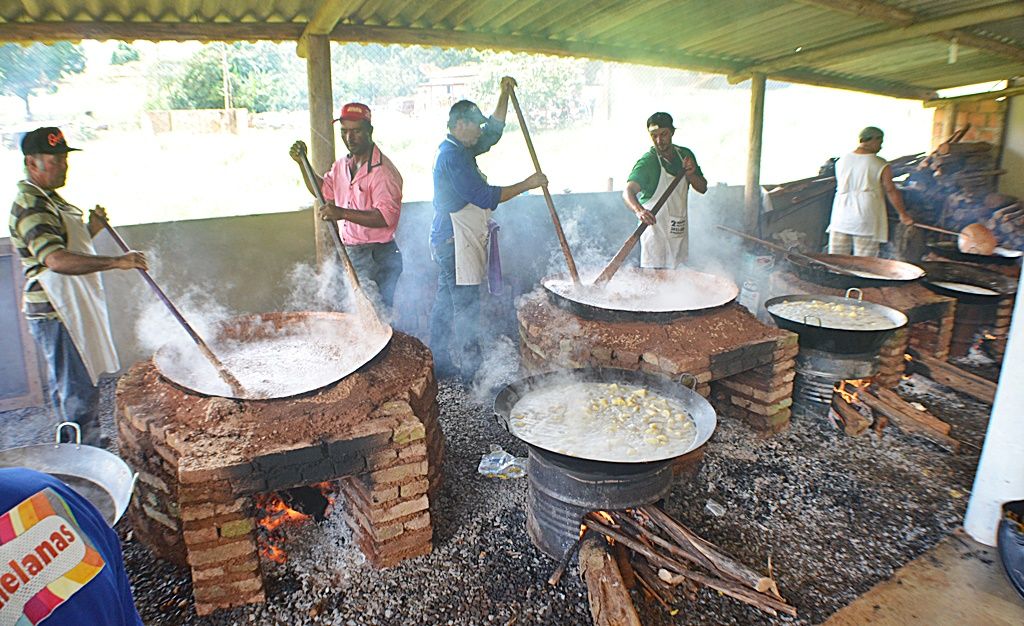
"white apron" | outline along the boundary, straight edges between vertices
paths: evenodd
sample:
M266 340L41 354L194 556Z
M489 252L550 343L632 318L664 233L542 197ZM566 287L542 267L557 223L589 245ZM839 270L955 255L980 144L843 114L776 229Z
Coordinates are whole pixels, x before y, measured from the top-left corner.
M488 224L492 211L472 204L468 204L458 211L450 213L453 228L455 255L456 285L480 285L487 277Z
M111 334L105 297L100 272L81 275L66 275L47 269L36 277L68 332L83 361L93 385L97 385L100 374L119 371L120 365ZM60 207L50 199L51 205L58 211L67 233L67 252L96 255L88 228L82 219L82 212L75 207Z
M656 215L656 224L647 227L640 236L641 250L640 266L644 268L675 268L686 262L688 251L688 226L687 203L689 180L683 179ZM675 177L669 173L659 159L661 171L657 188L649 200L643 204L645 209L651 210L671 183Z

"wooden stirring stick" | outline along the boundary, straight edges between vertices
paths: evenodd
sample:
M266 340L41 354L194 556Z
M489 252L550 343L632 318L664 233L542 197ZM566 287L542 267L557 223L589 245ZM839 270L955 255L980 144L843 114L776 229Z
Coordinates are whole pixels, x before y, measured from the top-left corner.
M631 251L639 241L642 234L648 226L646 223L641 222L625 242L615 256L604 269L593 283L597 285L608 282L621 266ZM655 216L667 201L669 197L685 176L685 169L673 179L668 187L650 211Z
M205 358L213 365L219 376L230 388L234 396L245 396L245 390L241 384L227 369L202 338L187 321L174 304L146 270L138 269L146 283L150 286L172 315L177 320L197 346ZM117 245L126 253L130 251L129 247L116 230L100 215L93 213L93 215L111 235Z
M328 229L345 272L352 286L356 307L361 311L372 316L372 320L380 321L379 317L373 304L363 290L357 274L341 238L336 220L327 220ZM321 205L325 205L326 201L320 187L316 185L316 177L306 154L305 145L300 141L301 153L300 166L314 191L315 197Z
M574 284L579 284L580 280L577 269L559 219L554 206L552 197L546 183L542 189L556 233L558 239L567 264L568 270ZM536 173L542 173L538 158L513 86L509 92L511 100L526 142Z

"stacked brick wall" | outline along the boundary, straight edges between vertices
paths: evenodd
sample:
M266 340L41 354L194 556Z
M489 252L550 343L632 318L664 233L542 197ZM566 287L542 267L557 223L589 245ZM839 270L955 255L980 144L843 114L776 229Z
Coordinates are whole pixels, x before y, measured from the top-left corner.
M785 428L789 422L797 339L796 334L764 325L738 305L734 304L657 323L601 321L584 319L554 306L543 293L533 293L521 299L517 314L519 325L521 365L526 373L585 367L609 367L654 373L686 381L685 373L693 377L697 393L709 398L719 413L744 419L756 429L774 432ZM713 393L720 382L725 393Z
M440 484L443 439L437 420L436 388L429 351L414 339L397 333L384 357L333 386L309 396L249 403L191 395L162 381L151 362L136 364L118 383L117 419L122 455L141 477L129 514L139 538L159 556L191 568L197 613L264 601L253 504L254 495L327 481L339 481L345 500L341 507L357 542L372 563L385 567L432 550L432 523L430 510Z

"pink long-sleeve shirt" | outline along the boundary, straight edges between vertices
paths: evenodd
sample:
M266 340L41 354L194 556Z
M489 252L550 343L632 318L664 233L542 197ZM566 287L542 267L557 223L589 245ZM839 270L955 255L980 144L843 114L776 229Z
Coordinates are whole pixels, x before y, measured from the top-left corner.
M333 200L336 206L361 211L378 210L388 225L383 228L370 228L343 220L341 231L343 243L350 245L373 243L384 243L392 241L400 219L403 179L394 164L374 144L369 160L358 169L354 177L350 175L351 155L339 159L323 177L322 192L325 198Z

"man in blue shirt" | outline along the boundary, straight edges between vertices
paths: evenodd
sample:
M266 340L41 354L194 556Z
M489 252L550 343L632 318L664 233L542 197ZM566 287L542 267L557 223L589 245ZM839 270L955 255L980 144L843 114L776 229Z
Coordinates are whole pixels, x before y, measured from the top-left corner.
M514 185L503 187L489 185L477 166L476 157L486 152L498 142L503 131L509 96L516 83L510 76L501 79L501 91L498 103L491 118L485 117L475 103L465 100L455 103L450 110L448 124L449 134L439 147L433 170L434 194L434 215L430 237L432 257L440 268L431 319L430 342L439 376L447 376L456 373L452 356L456 356L463 380L471 380L481 361L479 342L480 301L479 288L486 274L489 215L498 205L524 192L547 184L544 174L536 173ZM456 342L451 347L454 322Z
M0 623L37 624L42 622L47 626L143 626L134 604L118 538L95 507L65 484L49 475L23 468L0 468L0 615Z

